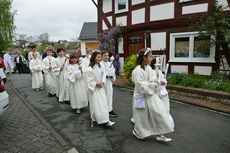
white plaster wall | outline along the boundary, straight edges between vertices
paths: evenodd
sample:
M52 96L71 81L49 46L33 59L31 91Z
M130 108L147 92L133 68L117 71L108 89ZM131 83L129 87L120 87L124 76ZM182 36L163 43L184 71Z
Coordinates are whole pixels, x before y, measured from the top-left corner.
M140 4L141 3L145 2L145 0L132 0L132 5Z
M230 10L229 6L230 7L228 4L227 0L218 0L217 2L218 4L224 6L222 7L227 7L223 10Z
M102 28L103 30L107 30L108 28L103 19L102 22Z
M123 38L124 37L118 39L118 53L123 54L124 53L123 42Z
M113 26L112 20L112 16L111 16L107 17L107 18L111 26Z
M132 11L132 24L137 24L146 22L145 21L145 8L141 8L143 9L140 9Z
M199 4L187 6L182 7L182 14L190 14L194 13L207 12L208 10L208 3L204 3L206 4Z
M123 16L121 17L117 17L116 20L116 25L121 24L123 26L127 26L127 16Z
M174 17L174 8L175 10L174 5L175 5L174 2L169 3L163 4L152 6L150 8L150 21L155 21L167 19L173 19Z
M194 74L206 75L210 75L212 71L212 67L210 66L194 66Z
M112 10L112 0L103 0L103 12L105 13L113 11Z
M151 49L154 50L162 50L166 49L166 32L160 32L158 33L151 33Z
M188 74L188 66L186 65L171 65L171 73L184 73Z

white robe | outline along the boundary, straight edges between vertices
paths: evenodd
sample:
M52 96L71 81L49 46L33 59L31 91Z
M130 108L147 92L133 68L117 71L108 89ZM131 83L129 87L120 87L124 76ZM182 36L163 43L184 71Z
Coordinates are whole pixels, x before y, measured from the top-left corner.
M81 66L87 68L89 67L90 59L87 57L85 57L82 61Z
M33 59L33 53L35 52L30 51L28 54L28 58L29 62ZM36 55L37 53L37 58L41 59L40 54L39 52L35 51Z
M46 84L46 88L47 92L53 95L57 93L57 78L54 73L54 66L55 58L51 56L47 56L47 57L43 59L44 67L43 71L45 75ZM52 67L52 70L49 70L49 67Z
M101 124L105 123L109 121L109 116L108 103L106 95L105 90L104 88L100 88L96 87L96 84L101 82L105 82L105 74L102 75L102 71L101 68L98 67L98 64L95 64L93 68L91 67L89 67L88 75L87 79L89 91L89 99L90 109L91 119L95 121L99 124Z
M77 64L71 64L67 67L68 77L68 78L70 82L70 97L71 107L74 109L79 109L88 106L88 93L86 90L82 90L86 88L85 80L83 79L83 75L81 78L77 78L75 75L76 71L79 70L79 65Z
M88 73L89 65L90 61L89 58L85 57L82 61L81 65L82 67L83 75L83 79L85 82L85 86L83 87L86 87L81 89L84 90L88 93L87 95L87 99L89 99L89 91L88 87L87 83L88 85L87 81Z
M42 61L41 60L37 58L38 59L32 59L30 62L29 67L32 74L32 88L35 89L42 88L43 86L43 79L42 70L44 67L44 65ZM40 70L36 70L37 65L38 66L40 67Z
M57 77L58 82L57 87L58 85L58 88L56 96L59 97L59 102L69 101L69 83L68 79L67 72L66 72L68 64L68 60L67 59L65 64L65 59L67 58L63 57L58 57L55 59L54 66L54 72ZM60 68L64 65L64 68L61 72Z
M13 72L14 65L15 64L11 62L11 56L7 53L5 54L4 55L4 63L6 70L5 71L6 73Z
M163 96L165 97L160 97L161 100L165 107L165 108L167 111L170 117L171 124L172 124L174 129L175 125L173 118L170 113L170 103L169 96ZM157 72L153 70L156 74L157 78L156 76L155 79L161 81L165 81L166 85L165 84L165 88L167 84L167 81L164 77L163 73L159 70L157 71L159 72ZM159 96L160 94L160 92L159 88L156 88L155 91Z
M134 129L139 136L142 137L147 137L153 135L165 134L174 131L167 111L164 105L157 94L154 89L156 84L153 82L156 76L156 74L152 70L150 66L146 66L144 71L140 66L137 66L134 70L132 74L132 79L135 84L134 95L144 94L145 104L145 108L135 108L134 105L134 97L133 100L133 114L135 125L134 124Z
M113 81L115 81L116 77L115 73L115 69L114 68L112 64L111 66L111 62L105 62L103 61L100 63L106 76L110 77L110 76L113 78L106 78L106 80L104 86L103 86L105 89L108 101L109 112L111 112L113 109ZM112 71L112 75L111 72L111 71L112 70ZM109 69L110 69L111 69L110 71Z

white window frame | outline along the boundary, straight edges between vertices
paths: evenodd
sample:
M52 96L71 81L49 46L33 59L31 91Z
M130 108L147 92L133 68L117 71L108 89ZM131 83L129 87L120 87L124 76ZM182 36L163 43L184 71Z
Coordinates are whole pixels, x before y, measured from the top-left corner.
M126 12L128 12L129 8L129 0L126 0L126 7L127 5L126 9L118 10L118 0L115 0L115 14Z
M169 62L173 62L188 63L193 63L197 62L204 63L215 63L215 47L214 45L210 47L210 53L209 57L193 57L194 45L194 37L197 37L199 32L187 32L185 33L171 33L170 36L170 58ZM175 39L178 38L182 38L185 37L189 37L189 57L175 57Z

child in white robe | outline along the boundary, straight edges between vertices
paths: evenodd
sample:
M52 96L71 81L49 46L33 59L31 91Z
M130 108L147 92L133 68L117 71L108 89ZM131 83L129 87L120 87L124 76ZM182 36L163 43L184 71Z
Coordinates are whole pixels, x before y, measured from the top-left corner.
M95 53L94 51L90 60L90 64L88 74L87 80L88 84L87 83L89 90L89 95L90 113L92 121L96 121L97 123L98 124L102 124L106 123L108 127L109 126L111 126L116 123L115 122L111 122L109 118L108 100L107 99L105 90L103 87L105 80L105 73L102 71L100 63L101 61L101 55L100 53L96 51Z
M79 61L77 55L73 54L71 55L70 56L70 63L68 67L67 66L68 78L70 82L70 99L71 107L74 109L76 109L76 113L78 113L78 115L81 111L79 110L84 107L88 106L88 93L86 90L82 90L86 87L85 80L83 79L83 75L82 68L83 67L79 66Z
M33 53L33 58L30 62L29 67L32 74L32 88L38 91L41 90L42 90L43 84L43 79L42 70L44 66L42 61L37 57L37 53Z
M55 58L51 55L53 54L53 50L48 48L46 51L47 55L43 60L44 66L44 67L43 71L45 75L46 85L46 89L48 93L48 96L51 97L55 96L57 92L57 82L56 78L57 79L54 73L53 68L54 70L54 66Z
M64 49L60 48L57 49L58 56L55 60L54 65L54 72L57 78L58 82L57 87L58 85L56 96L58 97L58 101L62 103L62 102L66 102L69 101L69 96L68 79L66 71L68 64L68 59L64 57Z
M165 108L167 111L169 115L171 123L173 126L174 129L175 125L175 124L173 119L170 113L170 102L167 90L166 89L167 82L166 77L162 72L160 69L160 65L161 66L159 57L155 58L151 61L150 67L155 71L156 75L155 79L158 84L157 88L155 89L158 94L159 98L161 99L163 104L164 104ZM160 82L164 83L162 84L164 85L160 85Z
M132 80L135 84L133 99L133 111L134 123L135 121L133 133L138 139L143 139L152 135L157 135L156 138L157 141L162 141L167 142L173 140L169 138L166 138L163 134L169 133L174 131L169 118L168 113L160 99L155 90L157 84L155 80L156 75L149 65L152 59L152 52L148 49L141 49L136 62L136 66L132 74Z
M104 86L106 93L108 101L109 113L110 117L117 117L117 115L113 110L113 83L111 82L115 81L116 78L114 66L113 66L112 62L107 61L109 60L109 53L106 51L102 51L101 54L102 58L102 62L100 63L102 67L103 71L104 72L106 76L106 80Z

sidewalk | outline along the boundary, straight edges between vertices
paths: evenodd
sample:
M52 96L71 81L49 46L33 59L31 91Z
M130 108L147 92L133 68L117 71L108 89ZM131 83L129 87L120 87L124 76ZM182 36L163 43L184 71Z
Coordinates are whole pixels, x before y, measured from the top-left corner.
M195 105L212 109L219 111L226 112L226 113L230 113L230 106L220 103L213 102L211 101L207 101L196 98L184 96L178 94L178 92L170 92L170 89L169 91L169 95L170 99L172 99L178 101L183 101L181 102L189 103ZM125 80L124 76L118 76L117 75L116 80L113 84L113 85L126 88L133 90L134 88L135 87L131 85Z
M9 98L10 103L7 111L4 115L0 117L0 153L34 153L32 152L40 153L44 152L45 153L62 153L66 152L65 148L59 142L55 137L47 128L28 107L27 105L22 102L22 101L17 95L12 88L9 87L9 85L5 85L6 89L10 99Z

